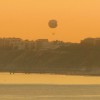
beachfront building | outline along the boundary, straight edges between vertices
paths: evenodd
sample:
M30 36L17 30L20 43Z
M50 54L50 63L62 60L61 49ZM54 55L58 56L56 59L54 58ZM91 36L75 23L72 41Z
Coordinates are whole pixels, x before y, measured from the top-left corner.
M34 41L24 40L24 48L27 49L35 49L35 42Z
M41 50L49 49L50 48L50 44L48 40L49 39L39 39L35 41L35 48Z
M5 48L18 48L18 47L22 42L23 41L19 38L1 38L0 41L0 47Z
M81 40L81 44L84 45L93 45L91 46L95 45L93 46L100 45L100 38L87 38L83 40Z

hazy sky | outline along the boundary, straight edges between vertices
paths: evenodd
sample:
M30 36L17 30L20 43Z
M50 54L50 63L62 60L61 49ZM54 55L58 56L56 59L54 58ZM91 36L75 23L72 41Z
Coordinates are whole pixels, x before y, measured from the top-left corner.
M79 42L82 39L88 37L100 37L100 0L0 0L0 37L20 37L24 39L30 39L47 38L50 40L57 39L67 41ZM55 29L50 29L48 26L48 22L50 19L54 19L58 20L58 27ZM55 35L52 35L52 33L55 33Z

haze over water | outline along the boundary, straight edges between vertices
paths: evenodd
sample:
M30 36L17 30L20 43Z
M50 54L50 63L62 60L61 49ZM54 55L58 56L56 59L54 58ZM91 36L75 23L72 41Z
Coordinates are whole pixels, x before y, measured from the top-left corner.
M100 100L100 77L90 76L75 76L63 75L59 75L41 74L25 74L17 73L13 74L7 73L0 73L0 100Z
M100 77L80 76L75 76L63 75L59 75L41 74L22 74L14 73L16 74L4 73L0 73L0 100L100 100L100 94L99 89L100 91L100 85L92 85L95 84L100 84Z

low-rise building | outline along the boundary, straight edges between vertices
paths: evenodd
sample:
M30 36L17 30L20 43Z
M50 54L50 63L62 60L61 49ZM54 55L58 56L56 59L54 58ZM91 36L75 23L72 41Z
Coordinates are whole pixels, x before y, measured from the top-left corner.
M41 49L42 50L50 48L50 44L48 40L49 39L39 39L35 41L35 48L37 49Z
M35 42L33 41L25 40L24 43L24 48L27 49L34 49L35 47Z
M100 38L87 38L83 40L81 40L81 44L84 45L95 45L93 46L98 45L100 45Z

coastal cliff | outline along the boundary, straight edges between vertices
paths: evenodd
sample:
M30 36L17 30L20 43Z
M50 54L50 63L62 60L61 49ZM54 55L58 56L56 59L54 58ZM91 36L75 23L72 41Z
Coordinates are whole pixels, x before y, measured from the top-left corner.
M60 74L77 75L100 75L100 46L90 46L79 44L73 44L69 46L63 46L56 49L38 50L31 49L27 50L26 49L24 50L13 49L1 48L0 51L0 71L3 72L10 72L32 73L43 73Z

